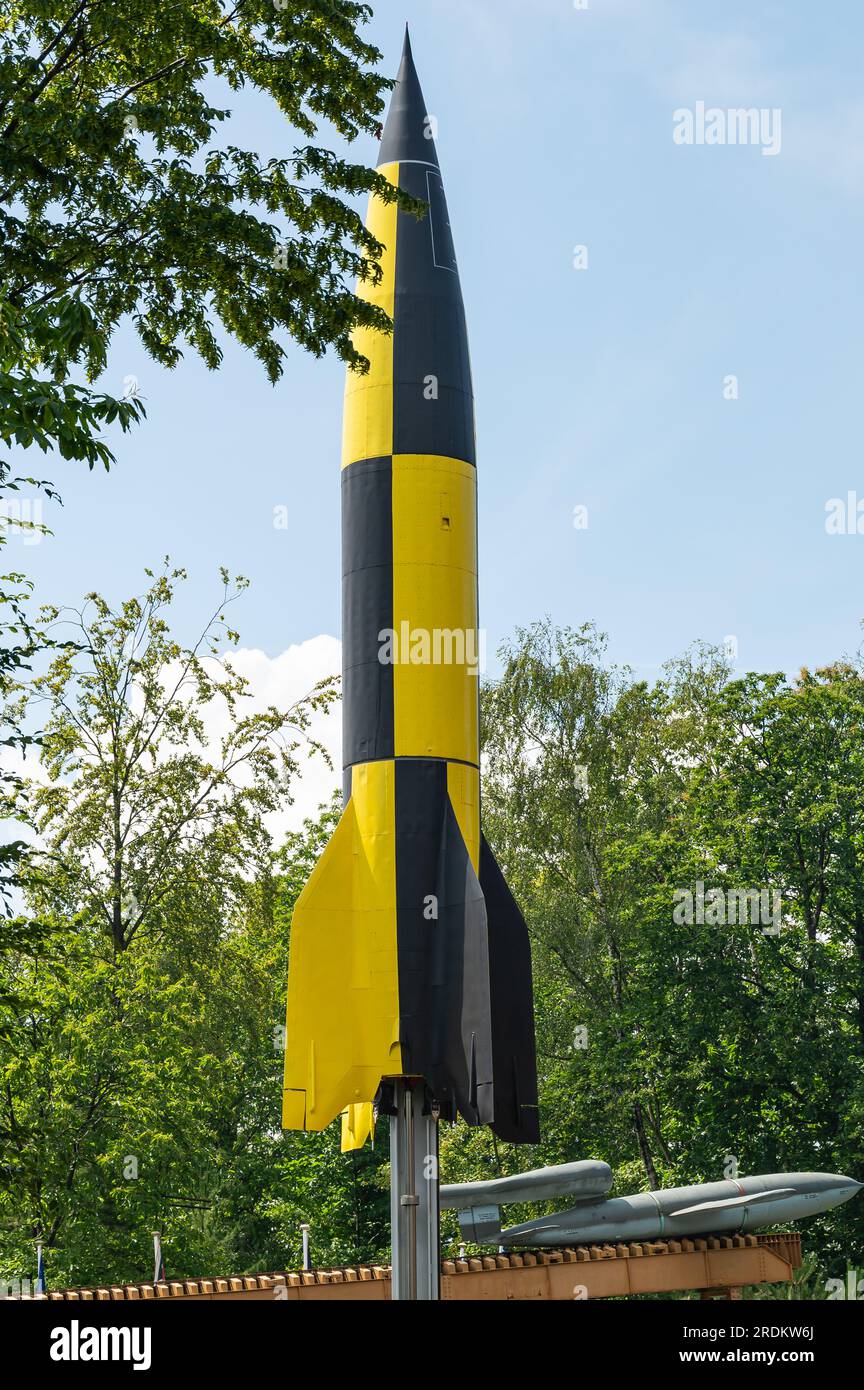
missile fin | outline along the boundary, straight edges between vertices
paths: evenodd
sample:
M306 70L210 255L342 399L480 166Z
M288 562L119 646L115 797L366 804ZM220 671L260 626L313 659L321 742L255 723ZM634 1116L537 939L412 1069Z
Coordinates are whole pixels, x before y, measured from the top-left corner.
M291 925L283 1107L283 1128L322 1130L347 1107L373 1100L382 1075L403 1073L398 1036L398 991L394 848L394 766L386 760L355 770L351 797L335 831L296 904Z
M346 1152L361 1149L374 1131L374 1110L371 1102L362 1102L350 1105L342 1112L341 1123L341 1151Z
M480 878L488 921L493 1060L495 1083L495 1118L492 1128L504 1141L536 1143L540 1141L530 942L524 920L485 837L481 837Z
M487 921L483 895L449 794L446 763L423 759L396 758L397 841L396 860L399 974L400 1038L404 1074L424 1077L445 1119L455 1119L458 1111L471 1125L493 1123L495 1111L491 1033Z
M686 1207L667 1214L671 1217L676 1217L715 1210L750 1206L796 1192L796 1188L784 1187L751 1194L743 1194L737 1197L701 1203Z

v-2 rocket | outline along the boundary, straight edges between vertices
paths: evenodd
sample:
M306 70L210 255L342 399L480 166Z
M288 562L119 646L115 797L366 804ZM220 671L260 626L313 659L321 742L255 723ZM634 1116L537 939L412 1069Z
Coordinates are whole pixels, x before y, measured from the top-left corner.
M393 320L393 335L361 329L354 343L371 364L367 375L347 373L342 451L343 699L344 811L296 906L291 923L283 1112L283 1128L320 1130L347 1110L349 1148L366 1137L373 1098L390 1078L421 1078L441 1117L489 1125L507 1142L537 1142L539 1135L530 948L524 920L480 828L477 511L474 411L466 325L453 239L435 144L407 34L376 167L386 179L429 206L423 219L373 196L367 224L384 250L380 283L361 282L356 293L381 306Z

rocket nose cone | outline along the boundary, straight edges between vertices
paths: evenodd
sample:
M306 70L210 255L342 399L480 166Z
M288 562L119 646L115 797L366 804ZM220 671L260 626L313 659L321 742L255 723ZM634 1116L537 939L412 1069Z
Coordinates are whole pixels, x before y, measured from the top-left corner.
M851 1194L858 1191L864 1184L846 1175L826 1173L800 1174L805 1185L826 1188L848 1189Z
M415 161L438 166L437 154L424 98L414 63L407 24L401 62L384 128L378 161L379 166L390 162Z
M864 1184L845 1175L820 1173L804 1176L815 1181L807 1181L803 1186L803 1195L814 1195L825 1204L823 1210L843 1204L856 1196Z
M823 1195L826 1205L832 1207L842 1205L856 1197L862 1187L862 1183L845 1175L834 1175L831 1186L826 1189Z

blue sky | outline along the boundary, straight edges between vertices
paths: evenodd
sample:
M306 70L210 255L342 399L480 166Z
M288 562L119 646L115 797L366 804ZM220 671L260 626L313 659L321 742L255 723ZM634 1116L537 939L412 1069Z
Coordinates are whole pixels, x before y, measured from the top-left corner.
M706 4L695 0L591 0L581 12L568 0L379 0L367 34L383 52L383 72L395 75L406 17L429 110L434 114L469 323L477 406L480 492L481 614L490 652L516 627L548 613L561 624L594 620L610 634L612 655L648 678L695 639L738 638L740 669L797 669L855 651L860 640L864 535L826 535L825 502L864 487L860 440L864 128L861 82L864 6L851 0ZM53 466L66 505L45 515L57 534L20 554L42 600L72 602L94 587L117 599L140 588L142 571L167 552L192 575L178 610L187 637L214 597L219 564L248 575L253 585L233 614L246 645L272 657L340 628L339 460L342 366L292 350L284 379L273 389L255 362L229 341L221 371L209 374L191 352L173 373L155 367L130 330L117 336L106 381L115 392L133 374L147 403L148 422L117 444L118 466L110 476ZM676 146L672 112L697 104L781 108L782 148L774 158L751 146ZM271 154L288 152L295 140L276 110L252 93L233 96L232 139ZM352 147L356 159L374 162L374 144L364 139ZM576 244L588 246L588 270L572 267ZM724 377L738 376L739 399L724 399ZM274 507L288 506L288 529L273 528ZM587 530L572 525L576 505L588 506Z

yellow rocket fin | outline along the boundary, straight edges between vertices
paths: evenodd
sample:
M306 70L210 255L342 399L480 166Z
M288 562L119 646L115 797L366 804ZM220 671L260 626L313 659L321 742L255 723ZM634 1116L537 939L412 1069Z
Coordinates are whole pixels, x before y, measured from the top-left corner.
M282 1125L286 1129L322 1130L346 1108L373 1100L382 1076L402 1074L399 1032L395 852L395 794L393 762L382 761L354 769L351 798L333 835L296 904L291 925Z
M361 1149L374 1130L374 1114L372 1102L362 1102L350 1105L342 1112L341 1139L341 1151L346 1152Z

